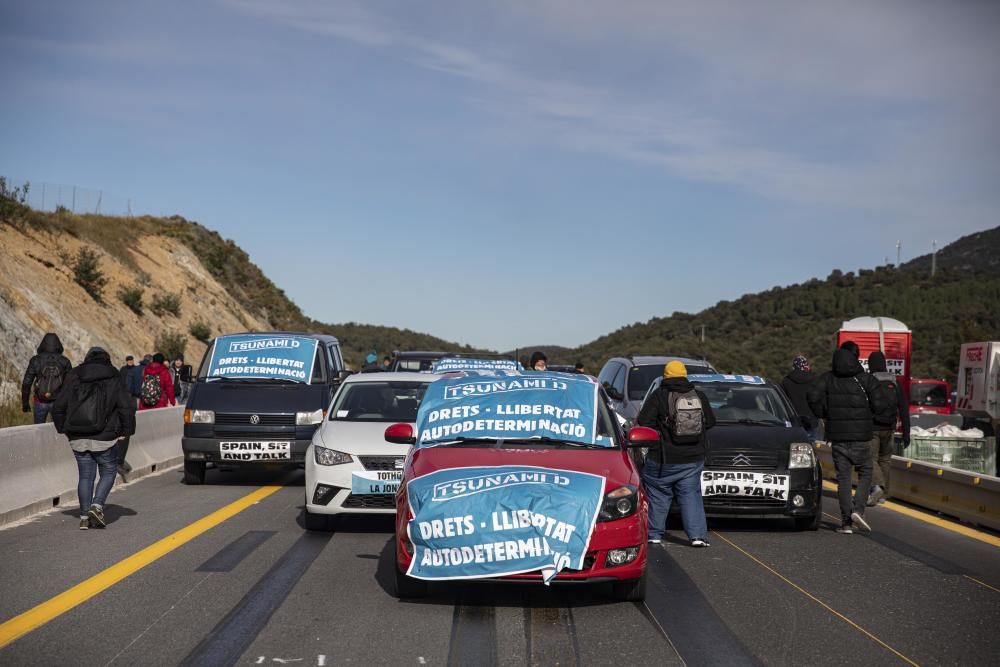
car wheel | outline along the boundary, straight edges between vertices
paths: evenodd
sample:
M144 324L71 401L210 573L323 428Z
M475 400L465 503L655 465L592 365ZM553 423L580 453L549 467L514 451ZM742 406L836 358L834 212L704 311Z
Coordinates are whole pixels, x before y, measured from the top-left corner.
M795 529L799 531L817 531L819 528L821 515L818 511L816 514L810 517L802 517L794 519Z
M394 567L395 575L395 596L400 599L411 599L422 598L427 595L428 585L426 581L410 577L399 570L398 565Z
M184 460L184 468L183 483L189 485L200 485L204 483L206 467L205 462L199 461L192 461Z
M303 524L307 531L327 531L330 527L330 516L319 514L309 512L305 507L302 508Z
M631 580L620 581L612 583L612 598L621 601L644 601L646 594L646 587L647 575L645 569L640 578Z

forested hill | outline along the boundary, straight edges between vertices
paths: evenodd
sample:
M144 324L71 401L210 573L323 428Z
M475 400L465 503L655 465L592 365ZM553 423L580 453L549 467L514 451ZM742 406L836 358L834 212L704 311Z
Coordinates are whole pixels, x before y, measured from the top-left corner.
M919 257L897 268L887 267L844 273L836 270L824 280L817 279L721 302L697 314L680 313L627 326L580 347L561 362L581 359L591 368L598 368L609 357L626 353L671 353L706 358L724 371L757 373L780 379L788 370L793 355L807 354L816 369L828 369L835 334L844 320L864 315L893 317L907 324L914 332L913 377L942 377L955 380L960 342L1000 339L1000 227L960 238L938 252L936 276L931 277L931 255ZM700 342L701 326L705 327L706 342Z

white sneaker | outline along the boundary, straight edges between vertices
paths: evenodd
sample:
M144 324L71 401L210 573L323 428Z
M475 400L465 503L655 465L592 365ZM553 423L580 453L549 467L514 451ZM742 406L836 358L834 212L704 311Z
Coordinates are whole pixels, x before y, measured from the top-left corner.
M648 539L648 544L659 544L661 543L661 539L657 538L652 538Z
M853 512L851 516L852 524L858 527L867 532L871 532L871 528L862 515L857 512Z
M705 548L710 547L710 544L706 538L696 538L692 539L690 543L692 547L699 548Z

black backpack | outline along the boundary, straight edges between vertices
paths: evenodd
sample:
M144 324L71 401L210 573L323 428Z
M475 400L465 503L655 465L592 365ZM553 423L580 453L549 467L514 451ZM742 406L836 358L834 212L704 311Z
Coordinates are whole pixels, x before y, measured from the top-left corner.
M47 357L42 361L42 366L37 376L35 384L35 397L42 402L50 402L54 401L62 387L65 375L65 371L57 358Z
M880 413L872 415L875 423L895 429L898 417L898 406L897 401L898 391L897 376L888 372L876 372L871 375L876 378L888 397L888 405L886 409Z
M104 383L99 381L76 384L74 395L70 399L64 430L68 433L75 435L95 435L104 431L108 420L108 414Z

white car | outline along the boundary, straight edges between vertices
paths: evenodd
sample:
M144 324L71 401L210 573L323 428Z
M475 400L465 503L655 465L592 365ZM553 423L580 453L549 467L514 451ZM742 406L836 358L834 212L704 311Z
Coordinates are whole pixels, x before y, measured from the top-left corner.
M395 514L395 494L402 476L404 460L409 446L385 442L384 431L392 423L415 423L419 405L429 384L441 377L433 374L409 372L381 372L350 375L345 379L334 397L327 417L316 431L306 452L305 463L305 503L303 517L307 530L321 530L327 527L329 517L346 513L357 514Z

